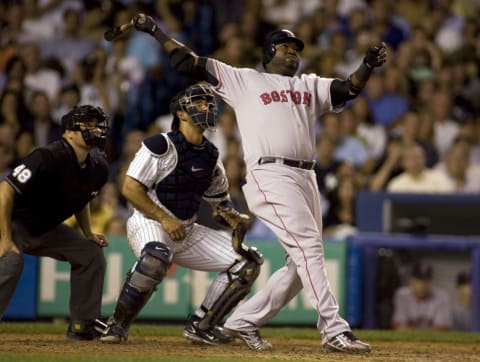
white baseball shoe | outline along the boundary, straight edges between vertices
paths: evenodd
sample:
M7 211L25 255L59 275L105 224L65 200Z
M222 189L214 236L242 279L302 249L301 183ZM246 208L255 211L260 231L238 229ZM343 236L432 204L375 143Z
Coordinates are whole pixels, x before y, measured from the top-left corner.
M339 334L335 336L323 345L323 350L327 352L334 352L357 353L367 353L371 351L370 345L361 341L351 332L347 331Z

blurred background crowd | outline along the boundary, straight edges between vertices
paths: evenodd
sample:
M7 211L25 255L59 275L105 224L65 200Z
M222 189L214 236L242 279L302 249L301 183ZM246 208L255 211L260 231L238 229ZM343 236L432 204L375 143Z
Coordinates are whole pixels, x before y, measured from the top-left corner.
M372 76L362 94L339 114L327 114L318 120L317 162L315 169L323 198L325 233L326 237L340 237L355 231L355 196L359 190L435 193L480 193L480 0L190 0L98 1L62 0L3 0L0 4L0 177L30 152L60 137L60 118L73 106L86 103L100 106L110 115L112 128L107 150L110 167L110 180L93 203L92 215L96 231L114 235L125 235L125 221L131 211L119 193L123 175L143 138L170 129L169 101L171 97L189 82L173 70L158 43L145 33L132 31L111 44L102 37L107 28L128 22L139 11L153 16L165 31L201 55L214 57L234 66L261 68L261 42L269 30L280 28L292 29L305 43L299 72L315 73L321 76L345 78L358 66L369 46L380 41L387 42L389 59L386 65ZM241 192L244 169L242 150L233 111L221 103L218 130L206 134L218 147L228 175L232 199L239 210L248 211ZM275 238L260 223L254 222L250 230L251 237L257 239ZM207 224L210 212L206 206L199 215Z

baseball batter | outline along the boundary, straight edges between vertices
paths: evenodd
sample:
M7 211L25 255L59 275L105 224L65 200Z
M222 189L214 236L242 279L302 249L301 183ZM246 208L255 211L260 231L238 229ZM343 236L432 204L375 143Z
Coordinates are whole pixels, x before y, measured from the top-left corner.
M199 309L189 318L183 333L187 339L208 344L223 344L231 341L217 325L248 293L259 272L263 260L260 254L240 243L238 230L232 239L228 233L212 229L195 223L197 211L202 197L214 207L214 215L237 231L249 217L233 210L228 191L228 182L216 147L203 136L205 130L215 126L217 121L217 109L214 95L209 85L205 83L192 85L175 97L170 104L174 118L171 132L159 134L145 139L129 167L121 192L135 209L127 224L128 242L138 260L128 274L120 294L114 314L110 319L101 341L109 343L120 343L127 340L130 325L162 280L172 262L195 270L219 272Z
M309 300L318 314L318 328L322 334L323 348L328 351L355 352L370 352L370 346L355 337L346 321L340 317L337 303L329 285L326 273L322 242L322 219L319 190L313 169L315 154L315 125L320 116L325 112L341 110L345 102L356 97L364 87L374 67L380 66L386 61L386 47L383 43L369 48L362 63L354 73L346 80L323 78L314 74L295 76L299 63L299 54L305 45L289 30L277 30L267 35L263 49L263 64L266 72L243 68L235 68L214 59L198 56L182 44L171 38L160 29L151 17L139 14L134 18L135 28L150 34L159 41L169 55L173 67L182 74L208 81L220 97L234 109L241 137L247 168L247 182L243 190L250 210L275 233L287 254L286 265L272 275L265 287L237 309L225 323L225 327L255 350L271 349L271 344L261 337L257 328L267 323L304 287Z

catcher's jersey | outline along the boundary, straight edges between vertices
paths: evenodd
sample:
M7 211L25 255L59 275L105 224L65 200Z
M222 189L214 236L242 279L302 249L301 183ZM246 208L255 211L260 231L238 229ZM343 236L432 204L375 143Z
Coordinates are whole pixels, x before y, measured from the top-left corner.
M208 201L222 201L228 198L228 183L223 166L218 157L218 151L214 145L205 138L201 145L195 145L188 143L180 131L174 131L167 134L163 133L145 139L127 171L127 175L135 179L142 184L147 187L149 197L165 210L182 220L193 220L198 209L202 197Z
M330 97L330 85L333 79L329 78L321 78L314 74L297 76L292 77L260 72L254 69L242 68L235 68L214 59L208 58L206 67L208 72L219 82L212 87L220 97L235 110L238 125L242 140L246 163L250 166L257 162L261 156L281 156L289 158L305 160L313 160L315 155L315 122L322 113L333 110Z
M96 196L108 178L108 165L106 160L100 153L91 153L82 168L79 164L74 151L67 141L62 139L46 146L35 150L7 175L6 180L16 191L16 195L12 213L12 220L20 222L27 227L32 234L37 235L50 230L74 214L82 210L88 202Z

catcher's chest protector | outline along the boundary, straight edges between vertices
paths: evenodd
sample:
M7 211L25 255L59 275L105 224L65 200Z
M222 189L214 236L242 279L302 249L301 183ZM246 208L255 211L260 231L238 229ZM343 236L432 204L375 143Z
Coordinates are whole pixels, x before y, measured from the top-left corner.
M178 159L176 168L165 178L156 185L156 193L160 202L164 205L178 217L183 220L191 218L198 210L201 198L210 185L214 169L216 165L218 157L218 150L212 143L207 140L199 146L188 143L180 132L171 132L167 134L172 141L177 151Z

